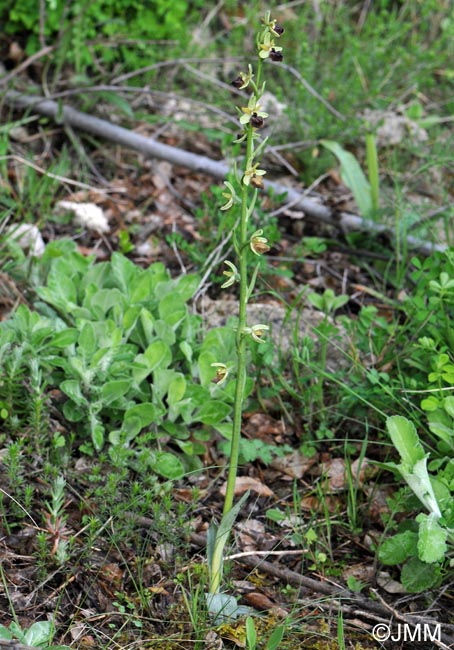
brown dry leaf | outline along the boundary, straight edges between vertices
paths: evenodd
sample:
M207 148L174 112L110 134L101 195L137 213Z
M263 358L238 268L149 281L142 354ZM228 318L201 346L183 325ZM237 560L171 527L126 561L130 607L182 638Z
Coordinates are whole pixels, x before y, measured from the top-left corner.
M368 504L368 514L371 521L375 523L382 523L384 514L390 514L390 508L388 504L388 499L394 494L394 488L391 486L377 488L374 484L370 487L365 487L365 492L369 499Z
M248 418L246 431L255 438L266 439L270 439L270 442L274 441L272 437L281 437L284 432L284 427L282 422L275 419L264 413L254 413Z
M283 457L274 459L270 466L274 469L278 470L288 477L300 479L319 459L318 453L309 458L303 455L300 451L297 450Z
M358 485L362 486L366 480L373 478L378 472L378 467L370 461L370 459L365 456L362 460L358 457L351 465L351 473L354 479Z
M341 498L330 495L325 495L323 499L323 504L318 497L314 496L309 496L301 498L301 506L302 510L312 512L310 513L323 512L324 508L327 508L329 513L334 513L340 510L343 504Z
M341 458L334 458L327 461L322 464L322 472L328 479L328 487L333 492L338 492L344 489L346 484L345 477L346 473L345 468L345 461Z
M254 478L244 476L246 477L237 477L235 484L235 488L234 493L237 496L242 494L249 490L254 492L261 496L268 497L274 495L273 491L260 481ZM224 483L220 489L220 494L225 497L227 483Z
M258 520L250 518L239 524L238 523L240 546L244 552L257 550L257 540L263 539L265 532L265 527L263 523Z
M394 594L403 594L408 593L404 586L400 583L392 579L387 572L378 572L377 577L377 584L387 592Z
M342 577L346 580L350 577L353 577L360 582L367 583L371 582L374 577L375 573L374 567L370 564L368 565L360 563L345 568L342 573Z
M221 637L220 637L218 633L211 629L207 634L205 638L205 650L221 650L225 647Z

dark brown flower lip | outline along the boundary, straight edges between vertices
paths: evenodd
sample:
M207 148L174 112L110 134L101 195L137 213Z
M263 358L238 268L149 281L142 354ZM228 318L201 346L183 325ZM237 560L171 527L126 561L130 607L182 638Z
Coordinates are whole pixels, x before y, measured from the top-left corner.
M231 85L235 87L236 88L240 88L243 84L244 82L240 75L239 77L238 75L232 82L231 80Z
M264 185L263 181L261 177L254 174L254 175L251 176L250 183L252 186L258 189L263 189Z
M277 51L273 48L271 48L269 55L270 59L275 62L282 62L283 60L283 56L282 52L278 51Z
M263 127L265 122L263 117L262 117L258 115L254 112L251 117L250 122L251 125L255 128L261 128Z

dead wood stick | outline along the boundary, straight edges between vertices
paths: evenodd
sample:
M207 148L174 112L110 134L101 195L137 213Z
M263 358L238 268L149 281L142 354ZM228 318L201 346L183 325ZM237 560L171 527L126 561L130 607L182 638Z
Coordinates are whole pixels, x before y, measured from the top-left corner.
M223 180L231 169L225 162L213 160L207 157L161 143L110 122L48 99L25 95L15 91L7 91L4 96L4 101L10 105L23 110L29 110L75 128L85 131L130 149L137 151L150 158L157 158ZM369 221L350 213L339 212L308 197L295 188L290 188L276 182L266 181L265 188L286 196L285 201L300 209L310 219L334 225L344 232L355 230L362 230L376 234L385 233L392 237L392 231L384 225ZM439 244L430 244L409 236L407 240L408 247L417 249L428 255L435 250L444 250L446 246Z

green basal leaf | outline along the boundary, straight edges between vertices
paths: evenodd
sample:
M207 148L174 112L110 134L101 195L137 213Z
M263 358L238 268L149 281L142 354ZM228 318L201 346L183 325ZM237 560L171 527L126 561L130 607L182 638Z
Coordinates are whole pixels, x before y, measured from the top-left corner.
M2 625L0 625L0 639L5 640L11 640L14 638L12 633L9 630L9 629Z
M441 579L441 567L437 564L429 564L422 561L416 557L407 561L402 568L401 577L401 581L403 585L409 593L420 593L430 589L438 585Z
M53 624L49 621L44 621L38 622L32 624L25 633L25 645L38 646L48 642L52 633L53 629Z
M248 650L256 650L257 637L257 633L255 627L254 621L252 617L247 617L246 622L246 635L248 646Z
M265 650L278 650L280 644L284 636L285 628L282 624L281 626L276 627L270 636L266 645Z
M415 464L410 472L400 464L399 468L404 478L417 497L430 512L435 514L437 518L441 517L441 513L435 496L429 475L427 469L427 457L424 457Z
M426 515L422 513L415 518L419 525L418 556L423 562L430 563L441 562L444 558L447 551L447 541L448 533L446 529L442 528L438 522L437 516L433 513Z
M352 192L362 217L371 217L373 210L371 192L371 187L355 156L351 153L342 148L340 144L334 141L322 140L321 144L336 156L341 166L341 177L343 182Z
M237 618L245 613L250 611L250 608L246 608L243 606L239 606L237 600L234 596L217 592L219 593L207 593L206 598L207 608L208 612L212 618L214 624L217 625L224 623L230 620L236 620Z
M416 557L418 550L418 533L408 530L402 533L399 533L383 541L378 550L378 559L383 564L392 566L393 565L401 564L406 561L409 557Z

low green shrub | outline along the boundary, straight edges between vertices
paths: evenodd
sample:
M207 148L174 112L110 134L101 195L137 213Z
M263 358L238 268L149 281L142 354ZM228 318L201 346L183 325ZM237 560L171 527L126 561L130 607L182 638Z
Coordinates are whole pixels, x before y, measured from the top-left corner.
M232 385L227 391L211 382L214 373L211 365L222 351L224 358L234 359L234 335L226 329L213 330L200 344L200 318L190 313L186 304L200 282L196 276L185 275L173 280L161 262L142 269L120 254L114 253L110 262L95 264L93 258L85 258L67 242L48 245L43 263L48 269L46 282L36 288L38 300L33 311L23 305L0 328L0 355L4 370L4 378L0 387L3 420L9 428L17 430L27 416L32 396L27 378L34 363L39 360L43 401L52 389L60 389L63 399L62 414L72 429L83 453L99 452L107 444L111 456L134 445L142 454L147 452L149 468L169 478L181 476L185 470L199 466L198 457L204 450L203 441L210 434L207 428L222 423L232 410ZM145 447L137 440L141 433L144 437ZM57 445L66 444L60 437Z

